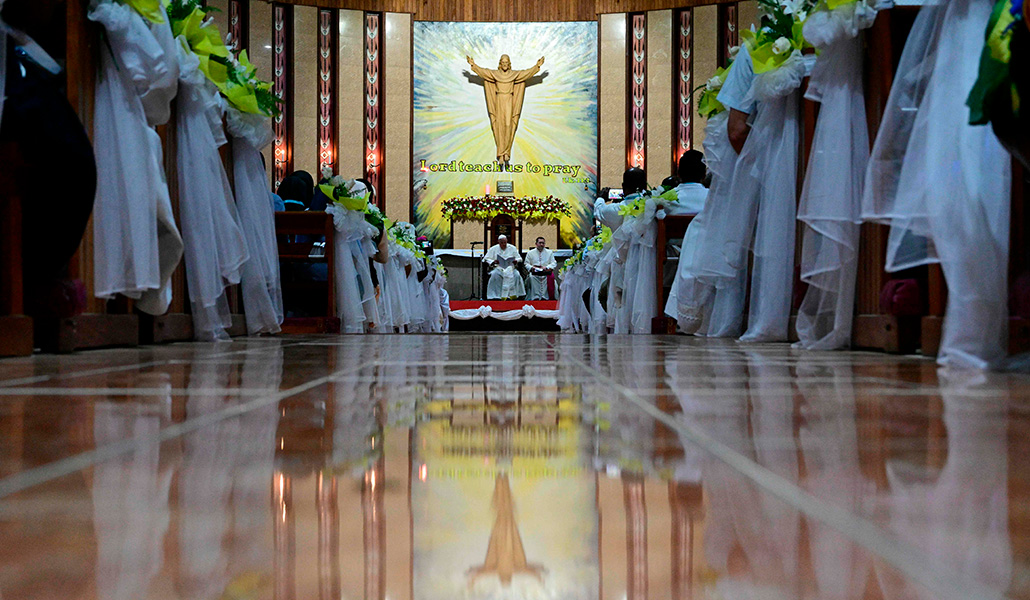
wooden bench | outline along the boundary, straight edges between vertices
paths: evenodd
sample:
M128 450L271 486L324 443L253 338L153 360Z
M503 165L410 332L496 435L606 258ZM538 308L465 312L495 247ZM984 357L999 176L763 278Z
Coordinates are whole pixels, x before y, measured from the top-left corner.
M298 212L275 212L275 220L284 304L284 310L290 299L301 297L311 294L326 294L325 315L285 318L282 327L283 333L339 333L340 321L336 313L334 276L335 260L333 244L334 226L332 216L324 212ZM285 265L323 261L327 264L327 281L290 281L282 275ZM311 257L311 251L318 236L326 240L324 257ZM311 241L296 241L296 236L309 236Z
M663 311L669 294L664 284L664 271L667 260L667 249L668 241L672 239L683 238L690 223L696 215L671 215L657 221L656 252L656 296L658 303L658 315L652 319L652 334L674 334L676 330L676 321L666 316Z

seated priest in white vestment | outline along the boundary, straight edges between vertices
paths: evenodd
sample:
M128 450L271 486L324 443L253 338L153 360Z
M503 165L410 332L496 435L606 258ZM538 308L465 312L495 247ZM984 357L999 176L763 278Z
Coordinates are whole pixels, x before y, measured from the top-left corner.
M527 295L525 300L550 300L555 298L554 268L558 267L552 251L546 248L546 241L544 237L537 237L534 248L527 253L525 260L525 265L529 272L526 281Z
M516 267L521 260L518 250L508 243L506 236L502 235L498 237L498 243L490 248L481 261L491 268L487 289L487 299L512 299L525 296L525 288L523 280Z

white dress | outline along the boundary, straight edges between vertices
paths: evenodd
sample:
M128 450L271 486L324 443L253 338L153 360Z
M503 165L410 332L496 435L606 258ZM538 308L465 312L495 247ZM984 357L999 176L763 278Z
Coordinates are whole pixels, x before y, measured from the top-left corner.
M552 270L556 268L557 264L552 251L546 248L541 252L534 247L527 254L525 260L525 266L530 272L526 278L526 282L527 291L526 300L547 300L549 297L547 287L547 276L533 275L532 268L536 267L541 269Z
M140 310L157 316L166 312L171 299L170 277L183 256L183 242L175 223L164 170L161 141L152 126L163 124L169 119L170 101L176 95L179 74L178 51L168 23L150 24L129 6L109 1L95 3L88 18L104 26L106 43L100 45L100 71L96 84L94 140L98 178L93 215L95 296L109 299L119 294L135 299Z
M948 299L938 360L939 364L973 368L989 368L1007 355L1008 295L1007 281L1011 191L1010 158L989 127L968 125L969 111L964 102L976 79L985 28L993 6L984 0L950 0L944 5L930 10L918 36L909 39L897 80L912 83L892 90L870 168L887 174L888 181L897 181L894 195L878 189L871 192L869 217L891 223L886 269L890 272L939 261L948 287ZM907 138L903 162L885 165L884 157ZM895 115L903 110L911 115L913 106L918 106L914 121ZM929 40L927 46L908 48L918 40Z
M860 235L862 187L869 154L869 145L864 101L862 60L863 42L860 31L872 25L876 11L857 1L833 11L821 10L811 15L804 27L806 39L821 50L809 82L806 98L821 103L799 207L798 219L805 224L801 260L801 279L809 285L797 317L798 346L820 350L849 348L851 339Z
M498 244L491 247L481 261L487 263L497 263L497 268L490 272L487 288L487 299L499 299L513 297L522 297L526 295L525 285L514 265L521 260L519 252L513 245L509 244L502 250Z
M177 144L179 173L180 211L185 249L187 283L191 302L195 337L200 340L227 339L231 320L225 289L240 282L242 267L248 258L247 245L240 226L233 196L218 149L226 140L222 126L224 102L214 86L198 69L199 58L180 46L180 91L177 107Z
M241 277L241 289L248 333L252 335L260 333L278 333L284 317L277 243L273 210L268 198L267 174L259 150L270 144L273 138L268 117L243 113L230 106L227 113L227 125L233 140L232 147L234 164L235 194L241 227L247 243L249 259L243 266Z

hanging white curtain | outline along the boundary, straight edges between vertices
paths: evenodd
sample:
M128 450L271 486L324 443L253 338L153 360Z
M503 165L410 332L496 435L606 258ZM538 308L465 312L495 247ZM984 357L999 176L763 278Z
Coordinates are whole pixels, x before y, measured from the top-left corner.
M245 114L230 106L227 113L227 126L232 137L236 205L243 234L246 240L249 259L243 266L241 276L241 289L248 333L252 335L260 333L279 333L284 318L277 243L275 235L274 211L269 198L267 174L259 151L270 144L273 137L269 118L261 115Z
M225 292L226 287L240 282L242 267L248 258L247 245L240 226L233 196L218 150L226 141L222 125L224 102L214 86L199 69L199 58L184 46L179 48L180 92L177 107L177 152L179 172L180 211L185 249L187 283L190 296L195 337L200 340L228 339L227 329L231 326L231 317ZM180 43L186 45L185 39L180 38Z
M95 3L88 18L104 26L106 43L100 46L100 66L95 93L94 140L98 177L97 193L93 210L95 295L101 298L111 298L119 294L135 299L140 310L157 315L165 313L171 300L170 279L183 254L183 243L174 220L163 164L161 140L152 127L167 122L170 112L170 102L177 92L178 54L167 19L163 24L150 24L127 5L106 1Z
M948 299L938 360L939 364L986 369L1007 355L1007 271L1008 267L1011 160L988 126L969 126L965 100L976 79L985 29L993 4L985 0L950 0L930 16L941 24L923 23L930 32L926 37L937 40L935 50L914 49L901 79L916 83L902 88L888 100L888 113L881 128L889 126L893 113L918 106L900 167L887 172L896 174L896 191L893 197L885 193L872 196L881 203L872 217L891 222L886 269L892 272L939 261L948 287ZM923 80L926 88L918 105L900 104L917 96ZM886 148L897 142L897 133L887 131Z
M871 26L876 13L862 0L831 11L821 10L811 15L804 25L805 38L820 50L805 97L821 104L797 218L804 223L801 277L809 286L797 316L798 346L815 350L850 348L857 271L861 215L862 186L869 155L869 145L864 101L862 60L863 44L860 31Z

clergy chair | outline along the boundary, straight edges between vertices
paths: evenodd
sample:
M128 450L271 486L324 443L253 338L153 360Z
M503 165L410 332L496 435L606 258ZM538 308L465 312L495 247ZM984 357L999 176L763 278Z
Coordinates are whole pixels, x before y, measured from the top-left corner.
M334 273L335 263L333 236L335 231L332 216L324 212L275 212L275 221L281 274L291 272L290 266L312 263L324 263L327 267L327 281L298 280L282 277L282 289L285 308L289 308L290 302L324 294L326 299L324 315L305 317L290 317L285 319L281 329L285 333L339 333L340 321L336 313ZM322 237L326 240L324 256L311 256L315 240Z

